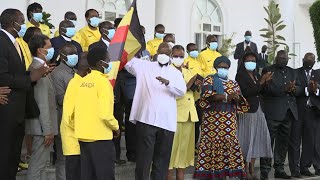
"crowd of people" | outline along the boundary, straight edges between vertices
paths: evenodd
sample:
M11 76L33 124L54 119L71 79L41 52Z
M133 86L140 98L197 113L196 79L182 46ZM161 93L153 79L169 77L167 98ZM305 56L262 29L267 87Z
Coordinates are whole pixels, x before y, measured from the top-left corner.
M1 119L0 134L5 144L0 150L0 180L14 180L18 171L22 146L26 147L28 157L27 180L41 180L41 174L45 169L53 151L56 180L115 180L115 164L125 164L126 160L121 159L121 132L125 134L127 161L136 163L135 176L131 179L142 180L172 180L175 169L176 180L183 180L186 167L195 166L194 179L224 179L229 176L252 180L260 179L267 180L272 166L272 157L276 178L288 179L306 176L320 176L320 153L318 135L320 112L320 70L313 70L316 58L313 53L306 53L303 59L303 66L297 70L287 66L289 60L288 52L281 50L276 54L273 64L268 64L267 46L263 46L260 55L256 44L252 40L252 32L245 32L244 41L237 44L234 57L237 61L238 67L235 80L231 80L228 74L232 61L219 53L219 44L216 36L210 34L206 40L206 48L200 51L196 43L189 43L185 48L175 43L175 34L166 33L164 25L158 24L154 30L154 39L147 42L146 49L141 49L125 66L119 73L114 88L108 79L108 73L113 69L108 50L121 19L117 18L114 22L100 21L99 14L95 9L88 9L85 14L87 25L78 31L75 27L77 23L77 14L68 11L52 38L49 27L42 23L43 6L34 2L27 7L27 24L22 12L16 9L7 9L2 12L0 18L0 115ZM260 159L260 177L254 172L256 159ZM284 169L287 152L291 176ZM310 170L312 165L316 171L314 175ZM145 34L145 28L141 25L141 31Z

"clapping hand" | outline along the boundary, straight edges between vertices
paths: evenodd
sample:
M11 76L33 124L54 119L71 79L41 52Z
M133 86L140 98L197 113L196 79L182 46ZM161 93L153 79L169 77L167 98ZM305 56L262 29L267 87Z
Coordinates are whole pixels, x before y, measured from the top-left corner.
M167 85L165 86L169 85L169 80L163 78L159 76L155 78L161 82L161 83Z
M292 81L285 86L285 92L290 93L294 93L296 91L296 87L295 84L296 84L295 80L293 81Z
M230 96L229 94L227 98L228 102L235 101L237 104L239 102L240 98L238 94L234 92L235 93L231 93Z
M8 87L0 87L0 105L4 105L8 103L8 99L7 96L11 91L12 90Z
M262 76L260 80L260 84L262 85L270 81L270 79L271 81L274 73L272 72L268 72L266 73Z
M318 87L318 83L312 80L310 80L309 86L309 90L314 93L316 94Z

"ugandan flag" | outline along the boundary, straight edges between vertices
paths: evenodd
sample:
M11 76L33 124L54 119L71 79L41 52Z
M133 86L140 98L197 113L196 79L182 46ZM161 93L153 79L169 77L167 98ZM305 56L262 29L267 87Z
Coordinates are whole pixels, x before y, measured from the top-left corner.
M112 65L112 70L108 73L109 79L114 87L116 79L118 73L125 65L129 61L141 50L145 50L145 39L141 27L137 12L136 1L137 0L133 0L129 10L123 18L119 25L113 38L108 49Z

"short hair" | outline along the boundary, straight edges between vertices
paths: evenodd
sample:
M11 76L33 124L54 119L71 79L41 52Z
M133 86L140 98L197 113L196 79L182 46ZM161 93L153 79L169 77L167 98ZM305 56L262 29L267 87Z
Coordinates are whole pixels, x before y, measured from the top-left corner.
M38 3L35 2L31 4L27 7L27 17L29 21L31 18L32 18L30 13L38 9L41 9L42 11L43 7Z
M206 39L206 40L208 43L210 39L215 38L217 39L218 38L214 35L208 35Z
M114 27L116 27L117 28L122 20L124 18L116 18L114 21Z
M189 43L186 47L186 48L188 52L191 47L192 46L196 46L196 44L194 43Z
M278 57L282 55L288 55L288 52L284 50L280 50L279 52L278 50L276 57Z
M37 31L39 31L41 34L41 30L37 27L29 27L26 32L24 36L23 35L23 39L27 44L29 42L31 38L35 33Z
M17 9L13 9L9 8L11 9L5 9L1 14L0 18L0 22L2 29L5 29L11 26L11 22L12 23L16 21L17 15L19 12L22 13Z
M37 52L38 48L42 48L44 47L46 43L45 41L50 39L45 35L41 34L37 35L39 34L32 36L29 41L28 46L29 44L30 53L31 51L32 56L36 57L37 56Z
M311 57L315 59L315 54L314 54L310 52L309 52L305 54L304 59L308 57Z
M165 35L163 39L165 42L166 39L172 37L175 41L175 35L173 33L169 33Z
M87 57L88 61L88 64L93 67L96 67L96 63L100 61L101 60L105 60L108 54L108 52L106 48L96 47L98 48L93 48L89 50Z
M172 52L175 50L180 50L185 51L184 47L180 45L175 45L174 47L173 45Z
M70 20L71 15L72 16L76 16L77 15L73 12L69 11L65 13L64 18Z
M99 12L97 10L93 9L88 9L85 13L85 18L88 18L89 17L89 13L92 11L96 11L99 16Z
M67 49L75 48L73 49L77 50L76 47L77 46L74 46L71 42L67 42L59 49L59 53L61 53L65 55L68 53L66 53Z
M70 21L68 20L64 20L60 22L59 27L59 31L61 27L65 27L69 24L73 24L72 25L74 24Z
M112 25L112 23L108 21L104 21L100 23L99 26L99 30L101 33L101 31L105 26Z
M165 28L163 24L157 24L155 27L155 31L159 28Z

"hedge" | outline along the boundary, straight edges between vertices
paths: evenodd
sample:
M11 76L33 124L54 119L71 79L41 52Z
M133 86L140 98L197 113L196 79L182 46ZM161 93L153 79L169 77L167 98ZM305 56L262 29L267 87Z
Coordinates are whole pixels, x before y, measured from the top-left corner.
M320 1L319 0L315 2L314 2L312 6L311 6L309 10L310 16L314 31L315 44L317 52L318 58L320 57Z

